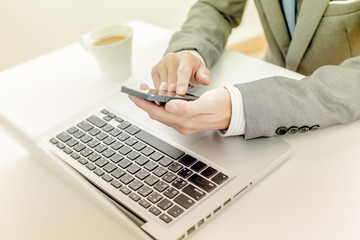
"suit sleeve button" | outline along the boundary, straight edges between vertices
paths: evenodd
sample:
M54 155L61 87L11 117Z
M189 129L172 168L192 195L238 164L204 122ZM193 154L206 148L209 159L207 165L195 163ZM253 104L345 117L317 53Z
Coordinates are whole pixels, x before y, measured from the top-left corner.
M299 129L299 133L304 133L309 131L309 127L308 126L304 126L300 128Z
M292 134L293 134L297 133L299 129L295 126L290 127L287 131L287 133Z
M315 125L310 127L310 131L315 131L319 129L321 127L319 125Z
M285 135L287 132L287 128L285 127L279 127L278 129L277 127L276 134L279 135Z

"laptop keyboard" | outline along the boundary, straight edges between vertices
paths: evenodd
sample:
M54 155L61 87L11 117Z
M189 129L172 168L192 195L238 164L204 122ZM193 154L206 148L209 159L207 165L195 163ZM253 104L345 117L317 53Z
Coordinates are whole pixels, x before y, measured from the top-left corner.
M150 211L153 215L159 217L164 223L169 223L185 212L217 187L227 180L228 176L177 148L107 110L103 109L99 114L90 116L83 121L48 140L60 151L64 151L74 161L85 166L89 171L88 179L95 177L100 178L140 205L145 210Z

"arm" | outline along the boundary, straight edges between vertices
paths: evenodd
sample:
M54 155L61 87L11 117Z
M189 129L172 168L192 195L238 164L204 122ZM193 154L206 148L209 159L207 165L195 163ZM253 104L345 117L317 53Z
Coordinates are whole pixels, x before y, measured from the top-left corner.
M243 99L246 123L245 134L246 139L262 136L282 135L285 131L276 131L281 127L288 129L293 126L297 128L307 127L311 130L311 126L318 126L322 128L342 123L350 122L360 118L360 57L355 57L347 60L338 66L322 66L311 75L299 81L277 76L243 84L236 85L241 92Z

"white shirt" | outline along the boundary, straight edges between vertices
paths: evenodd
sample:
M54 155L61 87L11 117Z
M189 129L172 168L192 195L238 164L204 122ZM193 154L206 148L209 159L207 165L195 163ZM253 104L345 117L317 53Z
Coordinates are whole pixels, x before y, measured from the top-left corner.
M219 130L220 134L225 137L228 136L242 135L245 134L245 125L246 125L243 102L241 93L239 89L234 86L225 86L225 87L228 91L230 95L231 101L232 110L232 114L230 122L228 129ZM205 62L201 55L195 50L189 50L193 55L197 57L205 64Z

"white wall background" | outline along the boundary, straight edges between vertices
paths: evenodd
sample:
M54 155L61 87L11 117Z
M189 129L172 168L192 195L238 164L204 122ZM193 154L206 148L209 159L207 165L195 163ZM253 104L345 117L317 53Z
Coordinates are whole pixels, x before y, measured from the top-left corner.
M84 0L0 0L0 71L21 63L76 41L85 33L95 27L109 23L130 21L135 19L144 21L164 27L175 31L180 28L181 24L185 19L190 6L197 0ZM254 6L253 0L249 0L245 13L243 22L239 28L235 30L229 40L230 43L256 36L263 33L260 25L257 13Z

